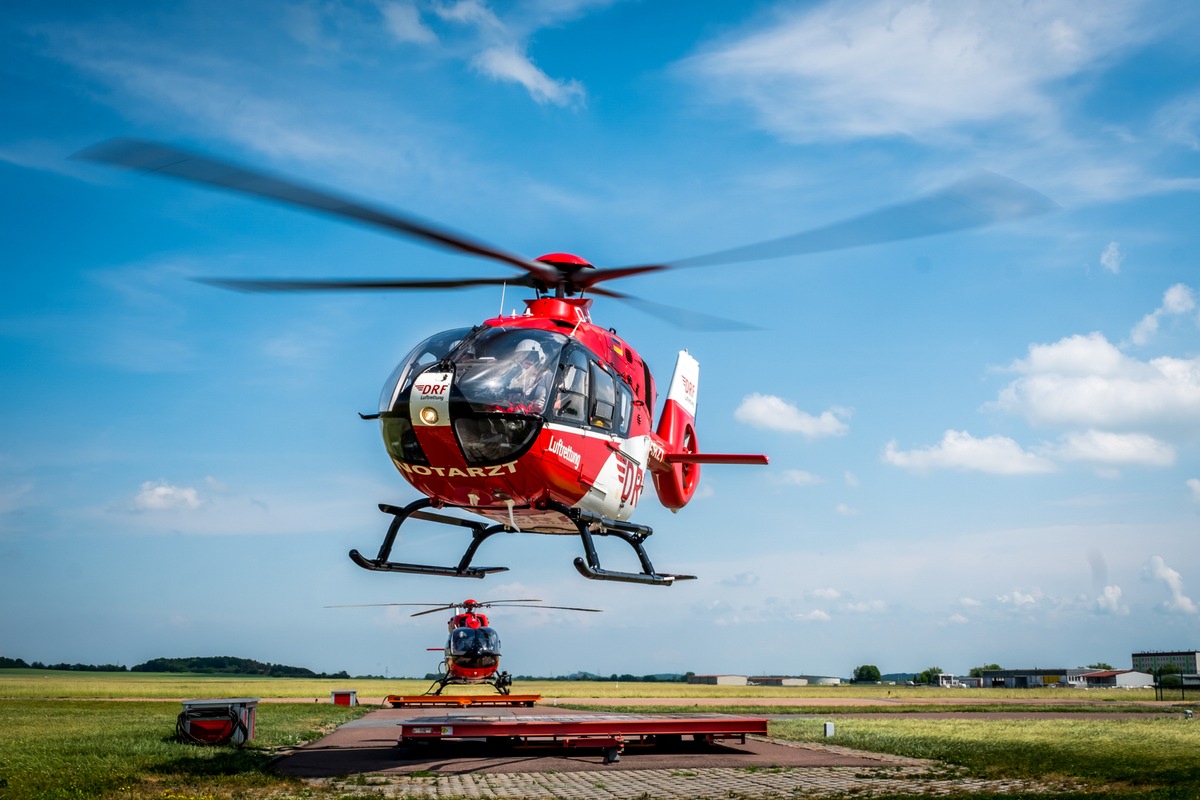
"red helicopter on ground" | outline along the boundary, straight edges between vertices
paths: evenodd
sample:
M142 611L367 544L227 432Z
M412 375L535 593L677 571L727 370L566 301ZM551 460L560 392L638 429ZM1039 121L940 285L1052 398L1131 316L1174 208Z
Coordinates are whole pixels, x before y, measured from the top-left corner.
M384 386L378 412L362 417L380 420L385 447L397 470L425 497L403 507L379 505L393 519L374 559L350 550L353 562L368 570L479 578L508 568L470 565L481 543L501 531L580 536L584 555L573 562L584 578L663 585L695 576L656 572L643 546L652 529L629 521L641 497L647 469L661 504L676 512L696 493L702 464L767 464L767 456L704 453L698 447L695 424L699 364L685 351L680 352L656 425L656 387L648 365L614 330L592 323L590 294L624 300L685 327L717 327L728 321L642 301L600 285L609 281L673 268L727 264L840 249L966 229L1049 211L1055 205L1040 193L1000 176L984 174L905 203L784 238L669 263L598 269L576 255L556 252L530 260L411 217L171 147L137 140L113 140L82 151L77 158L164 175L290 204L380 228L439 247L507 264L520 272L516 277L413 280L365 279L201 279L203 283L244 291L442 290L478 286L522 285L534 291L522 315L497 317L428 337L401 361ZM438 566L390 560L400 526L411 518L468 528L472 539L456 566ZM632 546L642 571L626 572L602 568L592 537L613 536ZM483 519L466 519L425 509L461 509Z
M423 603L393 603L328 606L332 608L359 607L421 606L436 606L410 615L415 617L447 610L455 611L448 621L449 636L445 648L428 648L444 651L444 661L439 667L440 676L425 694L439 695L447 685L490 685L503 695L509 695L512 681L508 672L498 672L501 649L499 634L489 625L488 616L476 611L483 608L502 607L553 609L599 613L600 609L540 605L534 606L528 605L543 602L538 599L524 599L479 601L468 599L458 603L441 604Z

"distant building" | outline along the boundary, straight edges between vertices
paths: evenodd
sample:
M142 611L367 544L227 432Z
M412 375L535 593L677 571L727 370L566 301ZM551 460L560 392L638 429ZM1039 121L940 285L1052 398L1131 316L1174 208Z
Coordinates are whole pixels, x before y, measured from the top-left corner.
M1083 676L1093 670L1083 668L994 670L982 670L982 686L992 688L1081 687L1085 685Z
M806 675L796 676L796 679L806 681L808 685L820 685L825 686L836 685L840 685L842 681L840 677L822 676Z
M1145 688L1154 686L1154 676L1148 673L1131 670L1105 670L1083 674L1084 683L1087 688Z
M748 681L747 676L722 674L714 674L710 675L692 675L687 678L689 684L714 685L739 686L746 686Z
M748 678L750 684L758 686L803 686L808 685L808 679L800 677L778 676L752 676Z
M1161 666L1174 665L1182 674L1200 674L1200 651L1191 651L1148 651L1133 653L1131 657L1133 670L1155 674Z

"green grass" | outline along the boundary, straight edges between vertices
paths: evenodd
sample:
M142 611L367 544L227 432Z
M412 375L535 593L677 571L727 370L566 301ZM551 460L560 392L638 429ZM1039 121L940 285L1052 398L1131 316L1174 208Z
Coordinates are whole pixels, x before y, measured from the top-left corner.
M4 700L0 702L0 796L6 800L80 800L109 797L158 798L222 797L253 788L288 786L292 782L269 773L266 766L276 748L294 746L317 737L321 732L370 710L322 704L259 704L255 738L245 747L199 747L174 741L176 718L182 707L177 703L32 700Z
M272 774L268 764L277 748L296 745L371 709L336 707L329 702L330 689L354 688L361 699L424 692L426 681L325 681L263 678L0 670L0 800L267 800L284 797L336 797L336 792ZM721 705L629 706L625 710L697 711L809 716L771 722L773 735L937 760L979 777L1083 782L1090 796L1118 796L1125 800L1177 800L1200 797L1200 721L1184 722L1179 704L1153 703L1149 692L1059 690L943 690L906 687L721 687L655 683L523 682L514 690L559 699L601 697L725 698ZM173 741L179 698L219 697L306 698L309 702L259 704L256 737L246 748L200 748ZM1008 720L916 719L902 711L1034 711L1044 712L1036 719ZM1122 719L1056 719L1054 712L1081 711L1179 711L1165 720L1144 714ZM856 698L867 705L820 706L825 698ZM773 707L755 700L789 697L798 705ZM835 719L837 734L832 740L823 739L823 721ZM896 713L865 718L846 715L885 711ZM924 791L915 783L911 797Z
M1049 719L993 720L874 718L836 720L835 737L824 739L821 720L784 720L771 722L771 734L780 738L836 744L852 748L936 760L966 769L974 776L995 779L1015 778L1083 780L1094 790L1138 796L1200 797L1200 724L1184 721L1181 715L1170 718L1105 720L1063 720Z

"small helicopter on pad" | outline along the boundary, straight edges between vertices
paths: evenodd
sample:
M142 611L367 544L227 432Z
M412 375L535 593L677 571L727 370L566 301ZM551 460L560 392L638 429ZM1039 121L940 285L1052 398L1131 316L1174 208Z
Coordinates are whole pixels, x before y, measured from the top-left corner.
M505 264L517 270L517 276L437 279L198 279L212 286L254 292L436 290L513 284L534 290L524 312L442 332L422 341L402 360L385 383L377 413L360 416L380 421L384 445L396 469L423 497L405 506L379 505L392 519L375 558L350 550L350 559L367 570L479 578L508 567L475 567L471 563L481 543L499 532L579 535L585 554L573 561L580 574L591 579L666 585L695 576L657 572L642 545L653 530L630 521L650 473L660 504L676 512L696 495L702 464L767 464L765 455L706 453L699 448L696 431L699 365L687 351L680 351L660 414L652 371L629 343L591 319L592 295L621 300L686 328L728 327L728 321L630 297L601 284L673 268L713 266L813 253L964 230L1047 212L1056 206L1047 197L1014 181L987 172L908 202L779 239L667 263L598 268L578 256L557 251L532 260L409 216L165 145L135 140L114 140L91 147L75 157L118 167L163 175L288 204L381 229L437 247ZM457 565L426 565L390 560L399 529L410 518L468 529L472 538ZM593 537L612 536L627 542L638 558L640 572L603 569ZM436 513L441 509L458 509L479 519Z
M428 648L445 652L444 662L439 667L440 676L425 694L440 695L447 685L490 685L503 695L510 694L512 679L508 672L499 672L501 649L499 634L489 625L488 615L477 613L479 609L498 607L551 609L599 613L601 609L539 605L542 601L538 599L522 599L479 601L468 599L461 602L445 604L421 603L391 603L326 606L330 608L415 606L435 606L409 615L415 617L447 610L455 611L448 621L449 636L445 648Z

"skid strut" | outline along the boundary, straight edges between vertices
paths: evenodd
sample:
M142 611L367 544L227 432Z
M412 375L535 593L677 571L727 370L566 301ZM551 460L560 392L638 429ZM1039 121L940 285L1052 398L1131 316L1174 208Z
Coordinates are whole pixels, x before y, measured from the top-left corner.
M402 508L384 504L378 505L381 511L393 517L378 553L374 559L366 558L357 549L349 551L349 557L360 567L370 570L456 577L482 578L491 573L507 571L508 567L472 567L471 562L481 544L496 533L513 531L509 526L463 519L426 511L434 502L424 497ZM581 575L589 579L669 586L678 580L691 580L696 576L656 572L642 544L653 532L648 526L612 520L594 513L550 501L544 508L560 513L575 526L583 545L584 557L577 557L573 563ZM463 527L471 531L471 541L457 566L440 566L391 561L390 557L400 526L410 518ZM594 543L594 536L613 536L626 542L636 553L642 572L628 572L604 569L601 565Z
M649 527L632 523L615 521L587 511L571 508L550 502L547 507L557 510L573 521L580 535L586 557L575 557L574 565L581 575L590 579L669 586L677 580L689 580L696 578L692 575L663 573L656 573L642 543L654 532ZM594 544L593 535L614 536L626 542L636 552L642 570L638 573L602 569Z
M375 559L367 559L356 548L350 551L349 556L358 566L370 570L458 577L482 578L491 573L507 571L508 567L471 567L470 563L480 545L491 536L506 530L505 526L466 520L421 510L433 504L427 497L400 508L385 504L378 505L381 511L394 516ZM390 554L400 527L409 517L469 528L472 532L472 540L456 567L428 565L389 561Z

